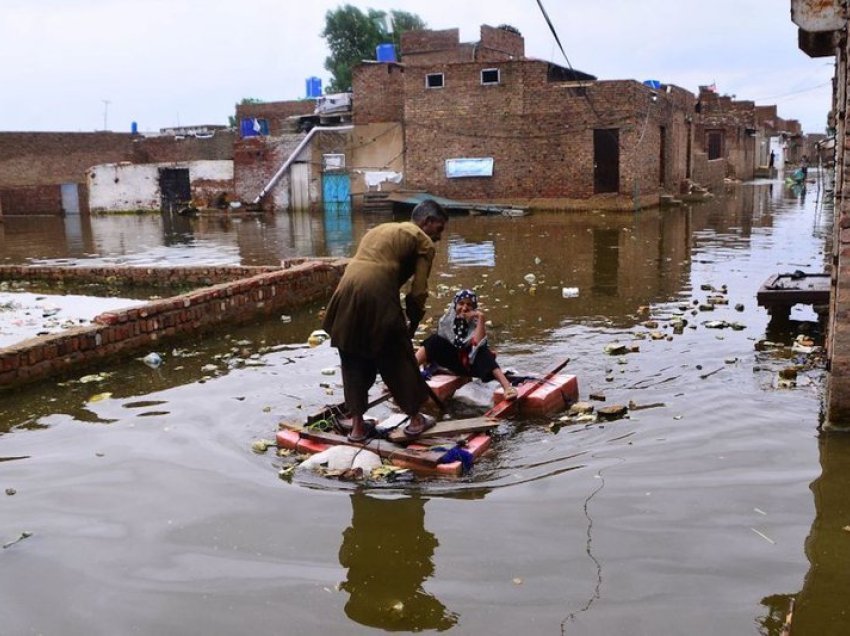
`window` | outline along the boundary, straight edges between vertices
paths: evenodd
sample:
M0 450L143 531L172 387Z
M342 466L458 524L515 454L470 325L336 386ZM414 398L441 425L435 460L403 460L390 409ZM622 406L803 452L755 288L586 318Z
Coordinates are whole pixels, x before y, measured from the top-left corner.
M496 85L500 83L500 70L497 68L493 68L491 69L483 69L481 72L481 85Z
M723 155L723 131L706 131L707 138L706 140L708 160L720 159Z
M444 87L444 73L432 73L426 75L426 88L440 88Z

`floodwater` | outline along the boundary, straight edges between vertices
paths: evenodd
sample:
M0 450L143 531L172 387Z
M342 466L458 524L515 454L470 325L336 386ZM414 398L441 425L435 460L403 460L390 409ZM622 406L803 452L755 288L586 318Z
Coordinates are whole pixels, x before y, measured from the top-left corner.
M342 398L339 378L321 372L338 364L334 349L303 344L320 322L318 305L277 320L159 349L165 363L154 370L135 359L67 379L5 394L0 405L0 536L4 542L33 533L0 552L0 632L4 634L351 634L435 630L463 634L764 634L778 636L794 599L793 636L849 634L850 550L850 438L818 432L824 373L816 364L801 372L796 387L779 388L777 371L803 359L786 349L756 349L763 338L790 344L799 329L821 338L812 308L795 307L789 325L776 325L754 300L759 284L773 272L824 270L833 214L814 182L802 194L777 181L731 187L726 196L699 205L634 213L536 213L526 218L468 217L451 219L432 274L432 317L458 286L476 286L491 322L491 339L504 367L541 372L569 356L567 371L578 375L581 398L601 392L609 404L653 405L616 422L586 424L522 419L500 426L493 451L466 479L364 488L298 472L291 480L278 478L282 459L250 452L252 440L272 437L278 425ZM8 219L0 227L0 262L110 262L142 265L220 263L269 264L288 256L348 254L366 228L382 219L334 212L223 219L163 219L151 217ZM640 352L610 357L604 346L650 332L649 318L670 338L637 340ZM693 303L711 294L702 285L727 286L729 303L701 313ZM684 308L690 326L675 336L665 321ZM742 323L743 330L706 328L711 320Z

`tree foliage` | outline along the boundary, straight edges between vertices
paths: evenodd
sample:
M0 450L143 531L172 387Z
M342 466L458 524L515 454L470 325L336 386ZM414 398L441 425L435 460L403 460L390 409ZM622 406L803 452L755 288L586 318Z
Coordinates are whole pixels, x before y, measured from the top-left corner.
M351 5L347 4L325 13L325 28L320 35L326 39L331 55L325 59L325 67L331 74L331 80L326 92L341 92L350 90L353 67L365 59L374 59L376 48L379 44L393 42L398 43L400 35L403 31L425 29L427 24L417 15L407 12L393 10L389 12L391 25L387 24L387 12L378 10L368 9L366 13Z

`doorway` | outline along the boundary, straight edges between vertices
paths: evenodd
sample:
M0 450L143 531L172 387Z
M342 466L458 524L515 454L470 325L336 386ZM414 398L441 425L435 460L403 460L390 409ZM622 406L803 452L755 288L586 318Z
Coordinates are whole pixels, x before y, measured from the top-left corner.
M613 193L619 192L619 129L594 129L594 194Z
M79 195L78 184L74 183L63 183L61 186L61 204L63 213L67 215L76 215L80 214Z
M297 210L303 210L308 209L310 204L309 195L309 171L310 165L304 162L292 164L290 170L290 188L291 192L290 201L290 208Z
M159 171L159 183L161 198L161 210L164 212L172 212L187 205L191 200L191 193L189 172L189 168L161 168Z

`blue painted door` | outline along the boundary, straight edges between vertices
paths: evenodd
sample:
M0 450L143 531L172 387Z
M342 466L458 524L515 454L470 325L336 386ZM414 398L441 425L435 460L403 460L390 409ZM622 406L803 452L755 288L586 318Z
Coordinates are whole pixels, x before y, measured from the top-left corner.
M325 172L323 175L323 201L326 209L333 207L343 207L349 204L350 198L350 178L347 173L337 172Z

